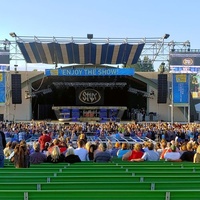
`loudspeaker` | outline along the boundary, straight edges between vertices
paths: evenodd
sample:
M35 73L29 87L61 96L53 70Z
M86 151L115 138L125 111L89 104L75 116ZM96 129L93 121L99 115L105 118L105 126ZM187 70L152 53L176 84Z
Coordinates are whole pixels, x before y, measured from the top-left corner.
M167 74L158 74L158 90L157 103L167 103L167 99L168 87L167 78Z
M21 84L21 75L19 74L12 74L11 77L12 94L12 104L20 104L22 103L22 99Z

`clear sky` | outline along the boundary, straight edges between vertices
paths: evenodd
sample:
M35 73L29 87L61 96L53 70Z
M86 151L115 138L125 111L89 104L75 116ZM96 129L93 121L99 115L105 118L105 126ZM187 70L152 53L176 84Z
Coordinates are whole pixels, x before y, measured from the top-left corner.
M19 36L47 36L64 37L62 36L86 37L88 33L92 33L96 37L124 38L161 37L166 33L170 34L169 41L182 42L189 40L191 44L191 49L200 49L200 11L200 0L170 0L166 1L158 0L72 0L19 0L15 1L9 0L1 0L0 5L1 5L0 30L0 40L8 39L12 40L9 34L10 32L14 32Z

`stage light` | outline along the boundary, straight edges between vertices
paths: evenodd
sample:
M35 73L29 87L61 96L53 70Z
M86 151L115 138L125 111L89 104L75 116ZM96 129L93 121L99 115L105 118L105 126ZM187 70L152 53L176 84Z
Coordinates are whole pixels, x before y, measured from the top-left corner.
M11 32L10 35L12 37L17 37L16 33L15 32Z
M87 38L91 40L92 38L93 40L93 34L87 34Z
M164 39L168 39L170 35L171 34L165 34L164 37Z

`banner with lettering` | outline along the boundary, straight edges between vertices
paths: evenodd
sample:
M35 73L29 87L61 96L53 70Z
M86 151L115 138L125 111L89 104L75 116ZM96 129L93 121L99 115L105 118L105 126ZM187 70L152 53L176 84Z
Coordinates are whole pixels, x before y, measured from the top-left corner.
M76 67L74 68L54 69L46 69L45 71L45 75L48 76L133 76L134 74L134 68L125 68L127 69L119 68L113 68L115 67L109 68L94 68L96 67L90 68L76 68Z
M174 105L178 104L180 106L184 104L188 104L189 102L189 82L188 80L189 74L173 74L173 101Z

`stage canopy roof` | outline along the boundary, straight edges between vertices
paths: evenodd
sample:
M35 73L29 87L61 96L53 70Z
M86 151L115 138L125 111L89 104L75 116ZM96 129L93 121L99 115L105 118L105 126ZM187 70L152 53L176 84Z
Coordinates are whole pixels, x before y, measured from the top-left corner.
M107 64L125 64L129 65L137 63L143 49L145 43L134 43L134 44L126 42L116 43L94 43L91 39L88 43L83 43L83 41L78 42L74 41L61 41L31 40L33 41L27 40L23 40L19 37L16 41L21 52L23 56L27 63L37 63L56 64L54 63L63 64L92 64L96 65Z

